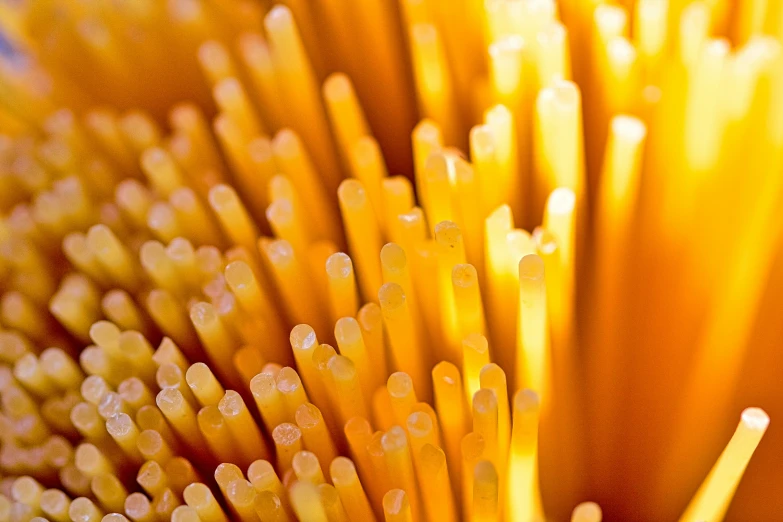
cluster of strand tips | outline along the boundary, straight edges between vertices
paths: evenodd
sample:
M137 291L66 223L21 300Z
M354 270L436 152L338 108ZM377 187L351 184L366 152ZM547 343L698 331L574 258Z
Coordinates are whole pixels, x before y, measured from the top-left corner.
M395 520L462 516L493 521L504 511L514 518L541 515L537 481L538 393L545 397L549 385L547 297L571 295L577 195L568 188L555 189L545 207L544 228L531 235L514 228L510 207L499 205L484 222L470 213L473 166L441 145L437 126L425 120L414 132L414 152L419 156L424 210L413 207L411 186L402 178L372 178L380 204L357 178L340 183L338 200L353 260L336 249L341 240L336 218L313 177L299 183L313 199L310 205L285 207L299 198L282 176L269 192L284 194L267 207L266 218L278 239L261 238L255 221L233 187L218 183L204 193L211 215L163 148L146 149L141 165L156 193L168 198L173 213L189 211L189 216L167 222L153 219L153 194L133 179L119 184L114 200L126 218L159 237L138 246L140 264L125 241L125 223L106 214L108 224L90 226L86 234L67 231L92 221L89 200L78 179L68 178L53 188L50 210L61 210L64 255L79 272L66 275L47 305L58 324L41 314L34 297L17 291L3 294L2 321L22 333L2 332L2 358L13 365L3 378L4 443L0 463L8 474L59 478L68 493L47 492L29 476L9 484L9 511L91 521L109 510L134 518L227 516L203 479L205 463L219 464L217 480L232 515L240 517L296 516L305 520L354 518L360 509ZM731 495L766 425L766 414L754 409L745 412L740 428L694 503L718 510ZM281 130L271 144L272 158L282 163L288 154L300 163L285 172L315 174L295 133ZM247 478L235 466L269 456L259 418L276 447L276 471L260 490L249 466ZM518 346L492 353L501 365L490 363L486 330ZM638 121L620 116L609 129L623 140ZM327 319L337 320L333 334L340 352L316 341L315 331L330 335ZM27 268L46 266L35 251L16 244ZM141 463L137 481L147 494L127 494L127 475ZM78 366L69 351L75 348L59 327L76 339L95 343L81 351ZM50 348L37 355L27 338L48 343L62 337L62 348ZM488 286L491 329L486 326L479 273ZM512 389L533 388L509 399L503 367L509 370ZM52 432L84 437L88 441L73 449L67 439ZM316 208L319 219L305 219L295 209ZM566 82L551 92L565 98L574 85ZM159 330L167 336L156 351L149 342ZM597 518L593 505L579 508L577 516ZM502 311L508 302L518 303L519 316ZM324 228L315 242L307 223ZM272 287L278 292L282 307L271 305ZM291 333L289 350L285 324L300 323ZM350 450L355 463L333 458ZM383 387L388 364L397 371ZM427 239L427 221L434 223L434 239ZM638 149L644 134L637 132L631 142ZM260 417L245 406L252 396ZM224 252L210 243L238 245ZM328 464L332 484L323 483ZM381 236L396 241L381 247ZM345 492L340 476L354 488ZM359 308L359 294L369 303Z
M1 496L0 517L7 521L26 515L42 515L56 521L94 521L109 510L108 520L122 520L125 514L133 520L229 520L199 471L220 462L213 474L231 515L240 520L288 520L295 515L302 521L373 520L382 513L389 520L420 520L425 512L430 520L455 520L461 509L472 513L476 521L497 517L505 481L526 501L510 507L541 516L535 483L538 407L537 395L525 389L514 397L510 414L505 375L497 365L478 362L489 357L485 339L473 336L473 367L464 369L479 379L480 389L463 386L460 371L450 362L441 362L432 371L436 410L419 400L409 375L397 371L373 394L372 407L365 402L363 389L372 389L382 372L357 372L357 364L328 345L318 343L313 329L303 324L294 328L290 337L295 358L316 404L311 403L298 373L291 368L269 362L249 381L249 391L275 447L276 467L269 462L268 444L242 396L247 392L227 391L205 363L192 364L170 339L165 338L155 353L142 335L101 320L90 327L90 337L109 358L114 374L84 376L75 362L62 349L50 348L37 359L29 353L18 360L13 375L4 374L3 406L20 418L8 428L28 443L41 445L24 451L41 455L27 459L4 444L3 465L42 476L59 467L59 479L74 501L63 491L45 488L29 475L4 483L15 503ZM38 415L36 399L52 396L60 388L74 401L69 420L85 441L74 449L65 437L52 434ZM360 324L350 317L338 322L336 334L341 351L360 361L367 355ZM145 493L129 494L122 480L138 468L136 480ZM139 373L112 386L121 364L130 366ZM463 405L473 395L473 432L467 433L471 415ZM596 509L590 504L577 510L583 518ZM322 466L328 466L330 483L326 483ZM338 455L349 449L355 461ZM373 431L369 418L381 431ZM247 466L247 477L238 465Z
M483 230L479 219L469 219L465 243L459 225L436 217L453 217L448 195L454 174L462 181L459 206L468 214L473 168L454 152L427 154L443 148L438 129L429 121L419 126L413 138L419 158L428 158L423 168L432 174L421 183L428 194L429 217L439 223L429 247L429 263L410 273L405 252L419 250L428 234L422 210L413 207L412 187L403 177L385 179L377 149L370 159L367 194L359 180L343 181L337 194L365 300L372 300L377 287L380 306L371 303L359 309L351 258L334 250L341 240L333 210L326 204L310 162L294 132L280 131L273 142L259 142L283 171L305 177L295 181L308 205L292 206L300 197L285 177L274 176L269 183L270 204L265 215L278 240L260 239L261 258L256 252L257 223L232 187L221 183L206 190L195 178L192 189L169 151L155 145L160 136L151 121L133 113L121 122L142 154L141 166L155 194L168 199L156 202L152 192L133 178L117 184L114 204L101 207L97 216L91 202L102 199L100 177L116 174L96 168L87 180L69 176L55 183L51 191L36 192L33 209L20 207L10 226L43 225L45 236L63 236L64 257L80 272L67 274L47 305L58 325L40 313L38 302L52 282L43 280L39 296L13 291L3 294L3 322L21 332L3 331L2 356L15 367L2 392L11 438L3 447L3 469L10 473L57 474L67 490L84 494L87 486L103 508L114 509L123 494L124 465L135 459L187 463L172 456L177 448L196 453L235 446L211 442L208 422L217 423L236 407L237 420L221 433L240 433L256 451L264 445L257 427L236 391L196 413L196 394L182 393L187 360L210 360L221 381L239 389L269 360L291 362L280 315L294 322L310 322L325 332L325 317L339 318L335 334L342 356L326 345L317 346L318 375L309 356L293 354L315 397L327 397L319 391L335 389L340 421L321 403L333 432L354 415L370 418L356 383L380 413L393 395L379 384L386 375L386 334L393 366L409 372L425 400L433 397L428 371L438 359L462 361L461 338L476 356L465 358L471 388L477 388L482 364L489 362L483 312L476 268L466 263L467 253L480 264ZM90 149L80 126L66 110L51 119L49 129L64 148L43 148L48 151L74 153ZM543 263L534 254L536 247L529 236L518 230L517 250L527 251L535 305L543 310ZM504 246L512 221L508 207L500 207L490 223L489 234ZM44 278L46 262L16 242L18 265ZM185 107L171 115L175 125L198 134L198 112ZM283 301L282 314L269 303L261 264L271 272ZM37 443L48 441L53 430L90 439L69 456L67 440L57 436L51 450ZM93 113L87 122L102 139L113 131L111 115ZM324 285L307 283L313 275L295 253L305 251L326 274ZM170 489L147 491L165 511L180 494L172 484ZM128 227L146 230L158 238L136 246ZM48 344L61 339L63 348L49 348L38 356L25 337ZM78 366L71 357L77 351L60 327L77 340L96 343L80 351ZM349 85L339 76L330 84L356 105ZM496 454L508 446L509 419L499 441L490 443ZM418 289L437 279L438 291L418 291L422 303L414 299L412 276ZM156 352L147 339L159 330L168 335ZM312 244L307 222L324 229L316 234L329 239ZM172 353L187 354L157 368L154 362ZM494 365L498 389L506 390L504 373ZM381 232L400 241L380 248ZM247 339L265 339L264 346L239 346ZM435 338L440 354L421 349ZM494 407L509 416L507 397ZM573 218L573 203L563 221L566 231ZM47 451L65 454L52 466ZM150 400L154 386L161 388L154 408ZM227 244L240 245L223 254L216 246ZM265 426L274 439L278 425L273 421ZM450 437L452 456L462 437ZM438 309L443 301L451 302L442 318ZM75 233L98 219L106 223ZM199 195L210 204L214 217L203 207ZM329 314L322 314L318 303L328 302ZM503 279L517 270L503 265ZM320 219L304 219L305 207ZM547 327L545 321L532 325L539 333ZM511 117L499 107L503 125ZM141 263L130 253L138 247ZM82 369L90 375L81 386ZM32 504L17 501L15 510ZM406 414L396 419L405 427ZM235 454L226 461L243 461ZM211 302L197 300L203 293ZM541 367L531 370L541 378Z
M230 518L245 521L321 521L372 520L382 516L388 521L457 520L461 511L468 520L493 521L506 511L511 520L543 520L537 485L538 396L530 390L520 390L509 403L505 374L497 365L477 363L488 355L484 338L474 335L470 358L478 365L478 390L474 390L455 365L441 361L432 371L435 409L418 399L412 379L404 372L394 372L367 405L355 363L326 344L319 344L311 327L299 324L290 334L291 346L311 395L294 369L267 363L242 392L225 390L206 363L188 364L186 357L168 337L154 353L139 332L122 331L104 320L93 325L89 334L98 345L112 351L112 363L119 364L125 348L139 343L148 345L139 377L125 378L115 387L97 374L85 378L74 361L59 349L49 349L37 360L28 353L12 372L3 373L3 408L18 417L15 422L5 419L4 432L20 438L33 448L10 450L4 440L3 467L25 469L45 480L56 469L65 491L45 488L31 475L4 481L0 505L0 519L72 521L126 520L226 521ZM747 409L729 445L692 504L691 510L709 508L737 486L742 470L767 427L768 419L760 409ZM53 435L37 411L36 398L52 396L59 387L75 400L69 420L85 441L74 448L63 435ZM600 508L587 502L575 508L573 521L600 522ZM271 464L268 443L243 397L248 392L275 447L275 465ZM336 334L344 343L364 344L359 324L350 318L344 335ZM227 513L200 474L217 463L213 476L228 508ZM125 482L133 473L144 493L128 493ZM472 411L465 409L466 397L472 397ZM124 363L136 365L141 358L130 357ZM476 371L466 363L464 375ZM329 482L323 470L328 464Z
M132 519L224 520L220 496L234 518L247 519L359 520L457 517L494 521L502 512L523 520L542 515L536 480L538 394L547 406L549 332L566 339L571 319L576 214L582 202L581 139L576 131L565 147L562 130L580 129L580 93L574 83L558 80L540 91L535 105L536 143L532 161L545 193L556 186L544 208L544 227L531 235L514 227L510 206L520 209L514 113L500 104L485 113L485 123L470 132L471 164L444 147L439 126L425 119L412 133L417 189L422 208L414 207L412 185L403 177L390 177L346 76L334 75L322 90L340 154L354 178L340 183L338 201L352 258L338 252L344 240L327 187L338 186L329 129L289 12L277 7L267 24L274 47L291 58L291 75L303 96L300 133L281 129L271 141L266 134L220 45L204 44L200 57L221 113L214 125L216 144L202 114L192 106L177 107L170 116L175 135L164 141L154 121L137 112L118 118L109 111L91 111L83 123L64 110L48 120L44 142L15 144L10 194L33 199L4 219L2 233L26 238L4 246L1 269L10 271L14 290L3 293L0 355L7 364L2 371L3 445L0 461L4 473L31 476L5 481L2 517L16 518L43 513L52 520L98 520L106 512L123 512ZM751 408L690 509L721 511L769 420ZM636 117L613 118L607 155L609 176L634 177L646 129ZM63 275L46 260L55 237L75 273ZM577 509L577 520L595 520L600 516L592 504ZM202 482L215 464L219 495ZM146 493L126 493L137 467L136 481ZM68 493L42 489L56 477ZM315 338L333 335L340 353ZM76 365L74 339L92 345L81 351ZM279 239L256 238L265 226ZM508 398L507 379L512 389L531 388ZM230 164L232 187L218 145ZM166 334L156 352L149 341ZM489 353L487 335L501 348ZM36 354L36 346L62 345ZM388 367L397 370L384 385ZM68 440L86 439L74 449ZM46 304L56 322L41 310Z

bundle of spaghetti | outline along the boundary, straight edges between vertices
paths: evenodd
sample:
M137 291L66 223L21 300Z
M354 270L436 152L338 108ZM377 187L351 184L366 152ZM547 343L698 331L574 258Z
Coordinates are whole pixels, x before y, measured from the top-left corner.
M0 521L391 521L708 520L768 520L780 511L775 453L783 439L775 430L759 445L780 405L774 374L778 359L783 193L783 7L774 2L710 0L563 1L543 0L364 0L351 6L335 1L175 0L114 3L36 0L0 4Z

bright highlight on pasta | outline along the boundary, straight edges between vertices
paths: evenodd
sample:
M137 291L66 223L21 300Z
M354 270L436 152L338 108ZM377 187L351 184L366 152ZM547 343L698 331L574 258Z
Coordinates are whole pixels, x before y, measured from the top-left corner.
M782 414L780 397L783 218L783 4L765 0L326 0L117 0L12 0L0 3L0 522L370 522L595 522L620 520L769 521L780 517L779 435L769 418Z

